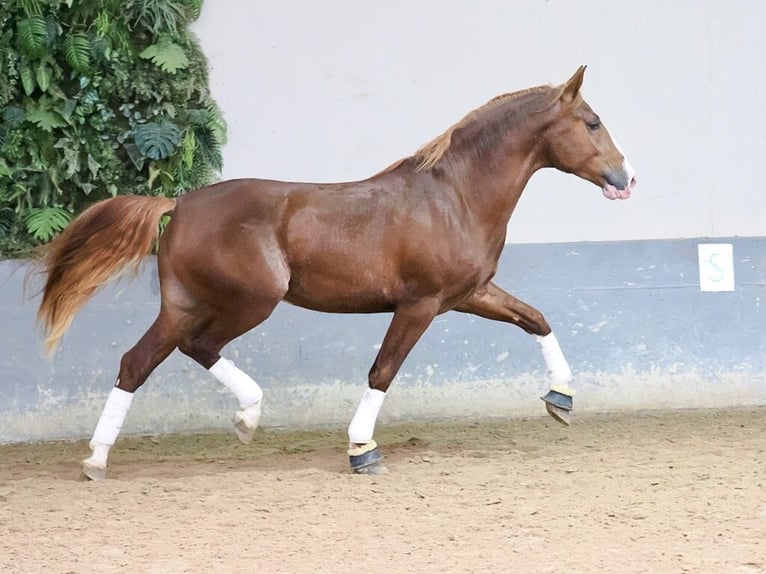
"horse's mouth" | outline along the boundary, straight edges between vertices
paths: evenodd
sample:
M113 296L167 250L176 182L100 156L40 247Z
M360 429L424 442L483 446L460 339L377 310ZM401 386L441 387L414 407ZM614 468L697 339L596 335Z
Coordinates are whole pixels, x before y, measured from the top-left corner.
M623 160L622 170L609 172L605 176L605 182L602 190L603 196L610 200L621 199L629 199L632 189L637 185L637 179L633 170L627 160Z
M615 186L611 184L607 184L602 188L602 192L605 198L612 200L619 199L625 200L629 198L631 194L631 187L627 186L623 189L619 189Z

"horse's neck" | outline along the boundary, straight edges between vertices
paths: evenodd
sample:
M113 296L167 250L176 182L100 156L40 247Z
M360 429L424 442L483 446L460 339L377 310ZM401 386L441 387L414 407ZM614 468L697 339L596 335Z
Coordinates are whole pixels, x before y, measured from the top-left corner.
M507 144L495 148L484 158L472 158L456 168L460 171L457 180L461 182L461 191L466 204L487 229L501 230L505 234L505 229L527 183L533 174L543 165L539 158L539 151L535 147L533 138L529 138L529 144L509 136Z

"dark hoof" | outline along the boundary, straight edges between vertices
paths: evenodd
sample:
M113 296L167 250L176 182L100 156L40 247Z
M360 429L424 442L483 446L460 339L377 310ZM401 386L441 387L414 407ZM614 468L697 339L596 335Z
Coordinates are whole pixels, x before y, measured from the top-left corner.
M544 396L540 398L549 405L553 406L566 411L571 411L573 408L573 399L571 395L552 389Z
M360 474L380 474L384 468L380 463L383 457L375 442L371 441L370 443L349 450L349 461L352 472Z
M540 398L546 403L546 410L551 417L564 426L570 426L571 418L571 412L573 408L573 400L572 396L574 392L570 389L561 387L552 387L545 396Z

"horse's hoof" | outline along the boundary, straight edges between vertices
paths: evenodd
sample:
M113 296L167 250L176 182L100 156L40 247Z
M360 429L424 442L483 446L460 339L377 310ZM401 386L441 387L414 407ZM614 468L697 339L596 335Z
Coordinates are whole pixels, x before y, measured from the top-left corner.
M551 417L555 420L561 424L565 426L570 426L571 418L571 412L567 410L558 407L549 403L546 403L546 410Z
M540 398L546 403L546 409L549 415L564 426L569 426L571 421L571 412L573 408L573 397L574 391L566 387L562 387L556 386L551 388L546 395Z
M547 394L540 399L549 404L564 410L571 411L573 408L573 398L574 391L565 387L551 387Z
M252 440L259 423L261 412L260 401L243 410L237 411L234 416L233 421L233 426L239 440L245 444L249 444Z
M236 412L233 423L235 432L239 440L244 444L249 444L252 440L254 436L256 428L254 428L248 425L247 421L240 417L240 412Z
M385 473L387 470L381 463L383 456L374 440L365 444L351 448L348 451L351 470L357 474L367 474L376 475Z
M375 463L361 468L355 469L352 468L352 472L355 474L377 476L377 475L386 474L389 472L388 468L384 465L379 463Z
M88 480L97 481L104 480L106 477L106 466L102 466L94 463L89 459L82 460L81 468L83 477Z

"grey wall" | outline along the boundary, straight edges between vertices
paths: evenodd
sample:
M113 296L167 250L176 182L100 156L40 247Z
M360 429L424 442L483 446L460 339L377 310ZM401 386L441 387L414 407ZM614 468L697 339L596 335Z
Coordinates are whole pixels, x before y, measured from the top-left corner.
M593 241L689 237L764 236L766 197L758 188L766 145L766 115L762 111L766 82L766 3L761 0L478 0L471 3L436 0L369 2L346 0L265 2L208 0L195 27L212 67L211 86L229 121L230 141L224 153L226 177L252 176L305 181L331 181L364 178L417 149L468 112L497 94L541 84L564 82L580 64L588 64L583 92L620 143L636 169L640 183L631 202L606 202L594 186L552 171L533 177L509 229L511 242Z
M513 244L503 256L497 281L546 313L576 371L577 409L587 410L738 405L766 403L764 310L766 196L757 188L766 151L766 118L761 109L766 83L766 4L760 0L695 0L616 2L609 0L479 0L470 4L438 1L362 3L349 0L262 2L208 0L196 29L212 67L211 85L230 125L223 177L254 176L292 180L335 181L365 177L416 149L469 111L497 94L544 83L561 83L582 63L589 65L583 92L624 148L639 175L639 186L630 202L607 202L592 185L552 171L534 176L513 218L508 236ZM116 285L97 298L79 315L54 362L46 362L33 329L34 305L21 299L22 272L7 262L0 265L0 441L89 436L114 379L121 354L140 337L159 307L150 265L137 283ZM284 306L262 327L230 345L228 353L266 388L265 425L282 426L346 423L352 414L386 325L387 317L324 316ZM455 314L440 316L408 360L382 412L382 420L418 417L541 414L538 396L546 387L541 361L533 340L517 329ZM137 397L125 431L156 432L226 427L236 402L201 369L177 354L160 367ZM737 290L728 294L699 292L696 244L702 236L733 242Z
M700 292L696 240L676 240L507 246L501 261L496 282L546 313L575 371L577 411L630 410L649 408L766 404L766 238L732 238L737 291L725 293ZM24 301L20 292L25 270L10 262L0 263L0 312L4 320L0 335L0 442L89 437L116 375L120 357L137 340L155 317L159 303L154 262L151 258L137 282L120 282L96 297L76 319L54 361L47 362L33 325L36 301ZM366 375L387 325L388 317L323 315L282 304L266 323L228 346L224 354L253 375L265 389L264 426L299 427L348 423L366 382ZM380 420L478 416L511 416L544 414L538 397L547 387L541 358L533 339L515 327L454 313L439 316L408 359L389 394ZM236 403L232 396L192 361L177 353L161 365L137 395L124 432L149 433L227 428Z

